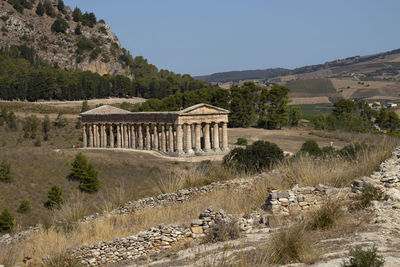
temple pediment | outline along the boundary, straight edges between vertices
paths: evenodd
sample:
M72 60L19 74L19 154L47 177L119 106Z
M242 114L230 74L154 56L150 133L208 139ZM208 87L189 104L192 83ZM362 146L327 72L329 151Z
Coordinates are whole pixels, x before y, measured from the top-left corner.
M203 114L229 114L229 111L218 107L207 104L199 104L192 106L180 111L179 114L183 115L188 114L186 115Z
M114 106L107 105L103 105L101 106L96 108L82 113L80 115L104 115L121 114L130 114L131 112L129 111L114 107Z

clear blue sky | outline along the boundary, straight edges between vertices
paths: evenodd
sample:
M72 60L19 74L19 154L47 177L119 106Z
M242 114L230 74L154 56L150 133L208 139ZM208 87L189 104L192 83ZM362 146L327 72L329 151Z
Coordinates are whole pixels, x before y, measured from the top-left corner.
M131 51L134 56L142 55L159 68L193 75L210 74L216 72L251 69L261 69L275 67L293 68L351 56L370 54L400 48L400 0L196 0L75 0L64 0L66 4L72 7L78 6L83 10L94 12L98 18L103 18L120 39L122 46Z

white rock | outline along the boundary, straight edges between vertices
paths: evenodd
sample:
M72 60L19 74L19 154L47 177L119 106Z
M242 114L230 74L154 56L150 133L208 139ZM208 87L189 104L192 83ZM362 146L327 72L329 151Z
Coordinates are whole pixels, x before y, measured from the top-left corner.
M391 199L395 201L400 201L400 191L394 188L390 188L386 193L390 198Z

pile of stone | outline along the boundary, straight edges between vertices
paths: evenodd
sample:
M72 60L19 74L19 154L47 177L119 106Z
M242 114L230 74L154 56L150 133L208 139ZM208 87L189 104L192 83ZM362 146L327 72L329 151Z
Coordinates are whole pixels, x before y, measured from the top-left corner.
M231 220L230 219L229 217L222 208L219 212L215 212L212 207L210 207L202 213L200 214L199 219L193 220L191 223L191 227L192 237L194 238L198 238L202 236L206 233L209 228L215 225L217 221L221 221L227 223Z
M266 210L270 211L275 215L282 215L284 216L295 215L299 213L312 207L317 207L322 204L322 202L330 197L335 197L348 195L350 192L350 188L337 188L319 184L321 185L314 187L310 186L301 188L297 185L290 190L284 191L279 192L278 190L274 190L269 194L264 207Z

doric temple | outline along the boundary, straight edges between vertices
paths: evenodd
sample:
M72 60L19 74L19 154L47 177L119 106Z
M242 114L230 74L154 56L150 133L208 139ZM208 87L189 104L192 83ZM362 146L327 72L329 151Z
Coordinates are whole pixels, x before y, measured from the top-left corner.
M131 112L108 105L104 105L80 114L83 126L83 146L86 148L121 148L157 151L164 154L172 156L185 156L217 154L227 153L228 149L228 140L227 127L229 111L221 108L206 104L198 104L180 111L170 112Z

